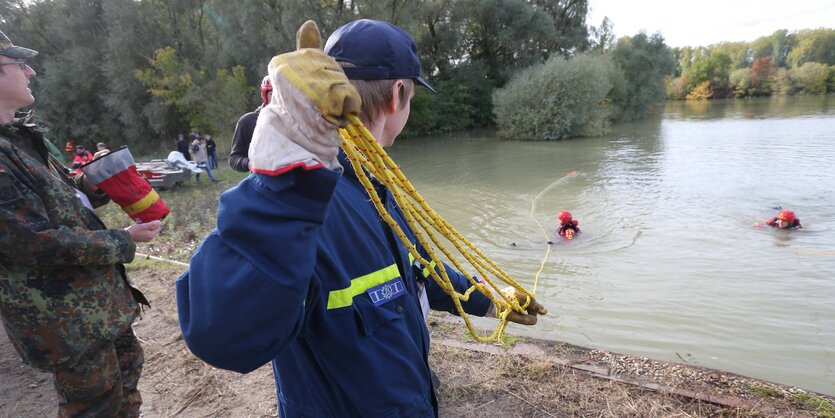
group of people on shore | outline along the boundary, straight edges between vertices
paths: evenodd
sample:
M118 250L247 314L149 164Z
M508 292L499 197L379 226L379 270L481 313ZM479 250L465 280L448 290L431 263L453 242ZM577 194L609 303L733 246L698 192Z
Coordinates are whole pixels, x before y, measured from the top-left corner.
M188 141L182 133L178 134L176 141L176 150L182 154L187 161L194 161L198 167L206 171L207 175L212 183L219 182L212 171L217 168L217 144L210 135L203 135L199 132L193 130L189 135L191 139ZM201 173L196 174L196 181L199 182Z

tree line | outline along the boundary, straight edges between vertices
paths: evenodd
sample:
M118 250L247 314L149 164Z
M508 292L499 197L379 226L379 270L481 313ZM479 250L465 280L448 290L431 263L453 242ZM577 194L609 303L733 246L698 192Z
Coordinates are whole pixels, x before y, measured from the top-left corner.
M835 29L820 28L796 31L778 30L768 36L761 37L752 42L727 42L705 47L693 47L677 48L673 50L677 62L676 71L666 84L667 95L671 99L677 100L688 99L737 98L778 95L811 94L823 94L835 92Z
M586 0L120 0L8 0L0 3L0 26L13 41L41 52L31 61L38 74L31 84L37 100L34 108L50 126L49 137L59 144L71 137L85 143L127 144L146 153L171 148L176 134L194 129L219 139L230 138L237 118L260 103L257 90L271 57L294 49L296 29L307 19L316 19L325 37L344 23L361 17L389 21L405 29L417 40L424 72L441 94L421 94L415 99L410 134L453 131L483 126L492 122L490 95L497 86L502 86L515 70L557 54L566 56L587 46Z
M725 97L730 86L750 86L748 95L759 95L764 81L785 68L785 80L804 80L822 70L807 63L818 63L831 73L832 58L823 59L824 51L835 51L817 36L794 32L752 43L745 49L723 44L704 48L669 49L660 34L615 38L612 22L605 18L599 27L586 26L587 0L17 0L0 1L0 27L15 42L42 52L31 62L39 74L31 83L37 99L34 108L49 124L49 136L59 145L71 137L87 145L105 141L110 146L128 144L139 153L156 153L172 148L177 133L195 130L215 136L224 151L239 116L260 104L258 87L271 57L294 49L296 28L307 19L316 19L325 37L344 23L359 18L383 19L402 27L415 38L422 60L423 72L439 93L434 95L418 88L404 136L449 132L496 125L505 136L517 139L557 139L572 136L601 134L613 123L645 117L660 99L686 97L709 81L710 97ZM790 87L769 90L789 93L818 91L800 82L791 81Z

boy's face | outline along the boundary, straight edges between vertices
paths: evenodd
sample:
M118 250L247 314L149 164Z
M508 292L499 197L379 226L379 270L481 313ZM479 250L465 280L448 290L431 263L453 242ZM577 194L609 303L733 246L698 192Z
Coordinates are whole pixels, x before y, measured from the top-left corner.
M786 228L789 226L789 222L785 220L779 219L778 218L777 223L778 228Z
M414 88L409 91L403 84L402 80L398 80L393 86L392 104L393 108L387 117L382 136L378 141L382 147L387 147L392 145L397 137L402 131L410 115L410 102L414 94ZM401 97L399 96L401 91L406 91L409 97L405 104L401 106Z

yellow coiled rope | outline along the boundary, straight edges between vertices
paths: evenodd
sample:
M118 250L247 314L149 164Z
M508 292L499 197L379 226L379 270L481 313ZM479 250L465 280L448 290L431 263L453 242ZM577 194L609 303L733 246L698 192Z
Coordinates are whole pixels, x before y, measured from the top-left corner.
M340 131L344 140L342 148L346 153L358 178L365 188L379 214L408 249L410 253L452 299L459 314L464 320L469 331L475 339L482 342L501 341L508 321L507 317L512 310L523 314L533 294L525 289L469 242L430 207L357 117L349 116L350 125ZM497 317L501 320L495 330L489 336L481 336L475 329L460 302L468 300L472 292L477 290L487 296L496 306ZM429 256L425 259L384 207L365 171L383 183L391 192L417 239ZM453 266L467 277L471 285L463 294L456 292L435 249L440 251ZM469 275L450 250L439 240L439 235L451 243L475 270L484 281L479 281ZM514 290L527 295L525 304L521 306L514 294ZM494 278L510 286L504 289L499 289Z

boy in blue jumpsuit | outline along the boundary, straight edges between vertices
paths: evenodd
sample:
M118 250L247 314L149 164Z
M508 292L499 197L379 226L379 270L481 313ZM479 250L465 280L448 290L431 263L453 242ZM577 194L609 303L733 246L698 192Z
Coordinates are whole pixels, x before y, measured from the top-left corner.
M322 45L314 22L305 22L298 34L300 50L273 58L269 70L275 96L259 115L249 156L253 174L221 196L216 230L210 233L192 259L190 269L177 282L178 310L184 338L192 352L213 366L245 373L273 361L281 417L437 417L437 405L428 368L429 337L421 305L455 313L451 298L427 275L379 215L340 148L336 126L345 124L344 115L357 113L382 146L391 145L407 121L415 82L432 89L420 76L420 67L413 38L392 24L362 19L339 28L329 39L324 51L309 47ZM412 242L416 240L387 187L375 182L376 193ZM488 298L476 292L464 306L469 314L486 315L496 311ZM510 315L513 322L532 324L546 310L532 299L527 313ZM460 293L470 286L465 277L448 268L450 278Z

